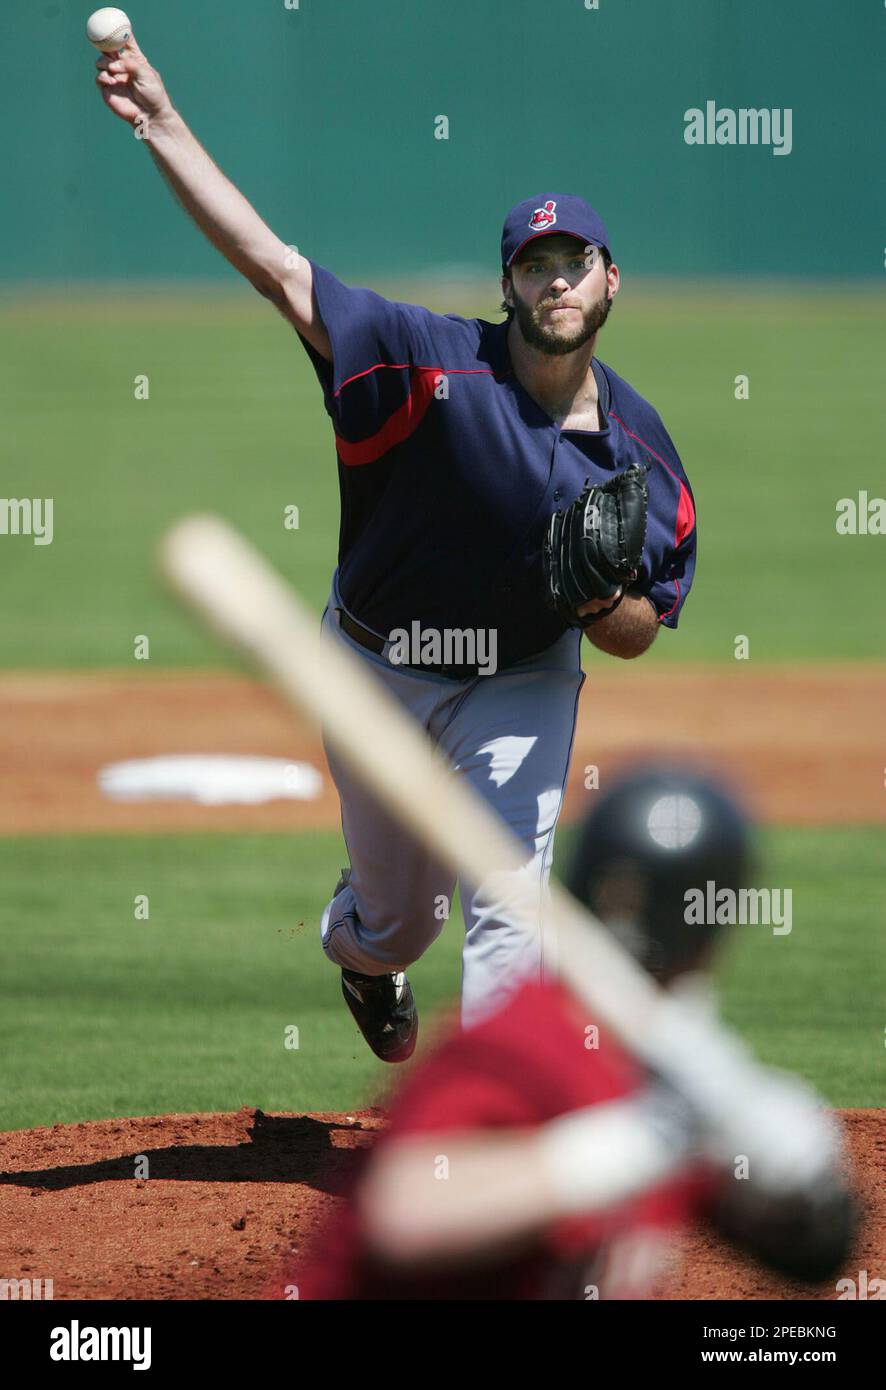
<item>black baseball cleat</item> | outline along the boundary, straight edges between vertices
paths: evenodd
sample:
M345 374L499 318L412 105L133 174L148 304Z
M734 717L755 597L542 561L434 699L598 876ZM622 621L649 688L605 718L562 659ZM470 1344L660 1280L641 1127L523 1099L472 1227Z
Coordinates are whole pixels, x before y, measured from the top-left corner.
M418 1016L411 987L404 972L369 977L342 967L342 992L348 1007L367 1043L376 1056L387 1063L398 1063L407 1060L414 1052L418 1031Z

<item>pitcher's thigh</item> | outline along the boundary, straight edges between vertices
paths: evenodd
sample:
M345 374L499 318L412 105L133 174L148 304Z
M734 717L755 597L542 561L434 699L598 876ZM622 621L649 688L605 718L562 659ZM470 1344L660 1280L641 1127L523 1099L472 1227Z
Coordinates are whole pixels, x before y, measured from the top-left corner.
M518 919L484 889L483 883L461 883L466 929L464 956L463 1017L468 1023L498 1005L526 976L540 977L549 945L543 938L543 899L552 861L554 834L564 797L573 740L578 697L583 678L579 671L541 671L510 680L505 676L500 687L492 677L466 700L447 738L448 750L455 759L462 776L505 822L524 849L524 870L538 890L538 908L531 921Z

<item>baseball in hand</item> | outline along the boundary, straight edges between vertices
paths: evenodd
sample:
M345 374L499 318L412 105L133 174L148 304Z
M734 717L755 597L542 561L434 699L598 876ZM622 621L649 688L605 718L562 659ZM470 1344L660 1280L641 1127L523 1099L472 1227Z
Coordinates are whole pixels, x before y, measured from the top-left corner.
M98 49L104 53L113 53L120 49L131 35L131 25L128 17L122 10L111 7L105 7L93 12L87 23L86 32L88 40Z

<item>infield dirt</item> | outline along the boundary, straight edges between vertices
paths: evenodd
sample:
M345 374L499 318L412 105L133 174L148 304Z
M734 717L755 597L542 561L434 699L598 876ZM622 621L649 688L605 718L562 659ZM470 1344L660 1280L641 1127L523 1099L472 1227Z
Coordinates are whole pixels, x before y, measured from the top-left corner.
M52 1278L55 1299L225 1299L266 1297L287 1256L308 1247L341 1197L357 1153L385 1123L378 1108L349 1114L271 1115L247 1108L235 1114L176 1115L57 1126L0 1134L0 1184L4 1214L0 1236L0 1267L8 1279ZM881 1110L843 1110L851 1156L866 1211L862 1232L843 1270L826 1287L812 1288L783 1281L725 1248L706 1230L689 1231L676 1243L672 1269L658 1296L671 1299L835 1298L837 1277L881 1272L886 1239L886 1117ZM148 1159L150 1178L135 1178L137 1154Z
M6 791L0 810L0 834L338 828L339 811L317 728L299 719L260 682L225 674L8 674L0 677L0 758ZM632 670L630 665L592 670L582 693L564 818L568 820L586 806L585 769L596 766L601 780L628 760L661 755L718 769L742 792L758 821L799 825L868 824L886 820L880 762L873 753L880 740L886 696L886 667L862 665L746 669L735 667ZM325 772L322 795L311 801L282 800L255 806L208 807L182 801L122 803L104 799L95 780L101 767L116 761L173 753L237 753L309 761Z

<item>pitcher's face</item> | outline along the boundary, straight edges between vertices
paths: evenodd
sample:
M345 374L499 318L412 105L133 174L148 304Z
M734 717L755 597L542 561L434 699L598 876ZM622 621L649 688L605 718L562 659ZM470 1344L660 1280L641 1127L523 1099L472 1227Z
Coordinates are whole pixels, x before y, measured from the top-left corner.
M575 351L590 339L606 321L618 283L618 270L611 265L608 273L599 247L585 246L574 236L551 235L535 239L520 254L511 266L511 276L503 278L502 286L505 299L514 308L516 320L526 342L541 351L554 355L562 355Z

